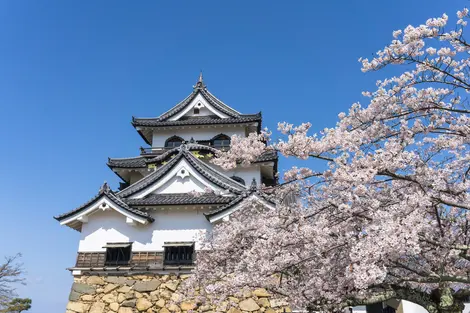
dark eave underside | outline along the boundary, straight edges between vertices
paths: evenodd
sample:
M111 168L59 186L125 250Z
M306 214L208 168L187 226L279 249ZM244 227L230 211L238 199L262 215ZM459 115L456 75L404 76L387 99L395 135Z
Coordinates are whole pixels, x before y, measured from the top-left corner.
M158 118L133 118L132 123L133 127L157 127L180 126L187 126L208 125L215 124L219 125L224 124L243 124L248 123L261 122L262 117L260 112L259 114L247 115L241 115L235 118L217 118L210 116L204 116L193 118L176 120L174 121L165 120L167 121L162 121Z

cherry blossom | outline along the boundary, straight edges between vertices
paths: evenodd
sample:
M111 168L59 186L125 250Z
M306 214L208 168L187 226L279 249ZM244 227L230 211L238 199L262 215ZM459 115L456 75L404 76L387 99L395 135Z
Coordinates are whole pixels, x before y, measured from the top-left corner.
M337 310L349 306L372 303L393 298L404 299L420 304L430 312L461 312L464 301L470 294L470 109L468 94L470 90L470 45L464 37L469 11L464 9L458 12L456 25L447 31L449 17L445 15L427 20L425 24L394 31L391 43L378 51L373 59L359 59L363 72L384 71L390 67L401 67L401 74L377 82L375 91L363 93L367 104L354 103L347 112L339 113L336 126L311 134L312 124L306 123L296 126L283 122L278 125L280 139L274 140L270 133L252 134L245 138L233 136L230 150L219 155L213 162L226 169L252 162L267 149L274 149L284 156L297 158L301 165L284 172L284 182L277 187L266 190L277 204L275 209L268 208L256 201L248 202L245 207L232 215L229 222L221 222L203 243L204 249L199 253L195 275L189 280L190 286L203 285L206 297L221 297L236 293L245 288L262 287L287 300L295 307L323 311ZM311 168L312 160L320 163L321 170ZM286 201L286 194L293 195L297 201Z

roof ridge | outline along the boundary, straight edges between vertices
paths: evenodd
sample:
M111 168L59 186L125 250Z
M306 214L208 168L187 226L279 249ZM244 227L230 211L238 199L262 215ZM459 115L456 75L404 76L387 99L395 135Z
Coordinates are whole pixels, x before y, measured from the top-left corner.
M122 198L117 195L109 186L106 181L100 188L98 193L92 198L80 206L68 212L55 216L53 217L59 221L76 214L83 210L90 205L105 195L107 197L117 205L123 209L129 212L146 218L148 221L152 222L155 220L148 214L138 209L131 207L124 202Z
M209 96L213 97L215 101L219 103L221 105L223 105L227 107L227 109L231 110L240 115L243 113L241 113L224 102L217 97L207 89L205 89L205 92L207 92Z
M162 119L166 119L175 114L172 114L165 118L163 117L168 114L173 110L179 106L183 105L183 103L186 104L182 107L184 107L189 103L185 103L191 101L187 99L189 99L196 96L197 95L197 91L195 90L193 90L190 94L181 101L168 110L158 116L157 119Z

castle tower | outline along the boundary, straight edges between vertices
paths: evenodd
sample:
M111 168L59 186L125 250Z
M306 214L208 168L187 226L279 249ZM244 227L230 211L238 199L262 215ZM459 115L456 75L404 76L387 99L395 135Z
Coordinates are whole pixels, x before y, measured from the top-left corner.
M177 283L180 275L189 273L197 259L197 252L200 248L199 235L210 231L214 224L228 220L229 215L243 207L243 202L250 198L254 198L268 206L273 206L254 186L261 184L271 186L277 183L276 176L278 156L275 152L264 153L254 164L226 171L210 162L219 150L229 149L231 135L247 136L250 132L260 132L262 119L261 114L242 114L220 100L208 91L201 74L192 91L186 98L156 118L132 118L132 124L148 146L140 149L140 156L128 158L109 158L107 166L123 180L119 190L113 190L105 182L94 197L76 209L55 217L60 224L73 228L81 233L76 262L69 268L75 280L67 312L99 312L138 312L137 303L145 300L151 302L150 310L154 310L155 303L161 299L162 284L166 285L165 290L175 291L170 287ZM160 295L152 300L149 293L158 291ZM134 301L134 306L123 306L124 301ZM112 288L98 297L99 290ZM123 288L125 292L119 292L112 286ZM205 193L195 197L194 192ZM138 298L137 292L145 295ZM128 292L134 292L134 299ZM207 194L207 189L215 192Z

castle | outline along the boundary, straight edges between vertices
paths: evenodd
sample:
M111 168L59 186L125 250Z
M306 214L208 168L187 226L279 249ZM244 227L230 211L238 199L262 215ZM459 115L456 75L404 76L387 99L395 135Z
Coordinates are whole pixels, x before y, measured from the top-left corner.
M140 311L153 312L169 310L175 312L184 311L184 307L170 305L168 300L173 296L182 277L190 272L196 261L201 239L215 224L229 219L230 214L243 207L244 202L253 199L267 206L274 206L256 187L261 184L272 187L278 183L276 177L278 157L276 152L269 152L262 155L253 164L225 171L210 162L220 150L229 149L232 135L247 136L252 132L261 132L262 114L242 114L229 106L210 93L205 84L201 73L192 91L187 97L172 108L156 118L132 118L132 124L149 148L140 148L140 156L128 158L109 158L107 166L123 180L118 191L112 190L108 184L103 184L95 196L77 208L55 217L60 223L81 233L76 262L69 268L75 281L70 294L67 312L115 312L124 313ZM266 292L258 291L258 296L251 295L241 302L248 301L252 311L281 306L264 301L264 305L257 300L267 298Z

